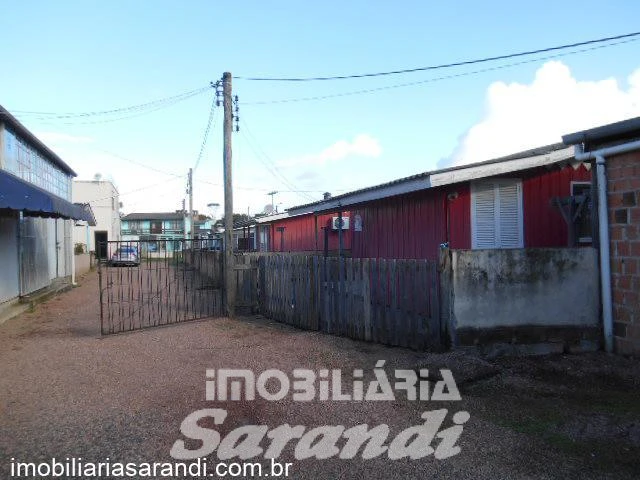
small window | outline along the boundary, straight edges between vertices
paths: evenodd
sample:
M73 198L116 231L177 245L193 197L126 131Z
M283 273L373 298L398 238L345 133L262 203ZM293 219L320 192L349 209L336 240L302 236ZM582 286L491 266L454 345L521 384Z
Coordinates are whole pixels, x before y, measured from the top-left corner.
M575 233L579 244L592 243L592 220L591 182L571 182L571 195L578 206L575 208L580 208L580 204L584 202L575 223Z
M472 242L472 248L477 249L504 248L523 248L523 224L521 183L520 179L497 179L472 183L471 194Z

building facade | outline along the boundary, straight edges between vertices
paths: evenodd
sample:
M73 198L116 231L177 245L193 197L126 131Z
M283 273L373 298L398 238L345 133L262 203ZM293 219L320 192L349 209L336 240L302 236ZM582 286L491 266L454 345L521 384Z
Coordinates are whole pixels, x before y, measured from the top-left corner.
M349 193L314 203L289 209L287 215L259 218L259 238L264 238L267 251L300 251L338 253L356 258L437 259L442 245L457 249L556 247L591 244L590 202L581 202L581 212L576 211L579 223L569 225L560 208L572 199L591 197L591 165L574 159L573 147L555 144L489 161L430 172ZM575 242L570 241L570 227L574 231ZM337 228L342 217L342 228Z
M607 220L598 230L600 253L600 280L606 350L626 355L640 356L640 117L566 135L562 139L567 145L574 145L582 152L579 156L593 163L597 171L596 175L598 209L597 222L601 223L601 216L606 214Z
M148 253L159 253L178 251L182 249L183 241L186 237L186 232L189 231L189 220L185 211L178 211L174 212L129 213L121 218L121 239L124 241L141 241Z
M71 280L73 273L73 243L72 234L74 219L88 218L83 207L72 204L72 179L76 174L65 162L38 139L4 108L0 107L0 263L3 267L0 272L0 305L49 287L56 279Z
M84 251L94 251L100 259L105 257L106 253L100 250L104 247L104 242L121 240L119 193L112 182L99 180L87 181L81 181L75 180L73 184L72 198L75 203L84 203L90 205L95 217L95 226L79 226L74 229L74 243L84 245Z

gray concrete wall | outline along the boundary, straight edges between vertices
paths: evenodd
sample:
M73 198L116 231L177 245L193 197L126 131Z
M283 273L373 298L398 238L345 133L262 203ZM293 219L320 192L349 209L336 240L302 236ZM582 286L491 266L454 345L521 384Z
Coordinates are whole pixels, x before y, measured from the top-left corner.
M451 290L450 321L454 331L465 329L494 329L502 327L592 327L599 325L599 287L596 249L590 248L451 250Z

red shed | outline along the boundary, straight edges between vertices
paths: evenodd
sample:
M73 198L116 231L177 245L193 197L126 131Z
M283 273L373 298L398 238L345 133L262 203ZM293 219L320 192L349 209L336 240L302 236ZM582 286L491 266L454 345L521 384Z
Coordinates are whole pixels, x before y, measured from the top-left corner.
M452 248L510 248L567 246L569 241L568 225L558 204L558 199L583 201L576 227L577 241L582 244L590 244L589 194L591 187L590 165L575 161L573 147L555 144L488 161L428 172L290 209L285 217L260 219L267 227L272 241L268 251L324 251L324 228L328 230L328 251L339 251L339 230L334 228L338 212L350 220L342 232L344 254L362 258L437 258L440 245L447 244Z

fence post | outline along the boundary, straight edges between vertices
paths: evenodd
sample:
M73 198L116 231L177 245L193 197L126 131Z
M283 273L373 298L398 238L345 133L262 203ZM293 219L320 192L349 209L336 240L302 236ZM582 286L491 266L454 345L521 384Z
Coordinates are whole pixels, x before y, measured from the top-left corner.
M363 275L363 300L364 304L363 306L364 328L364 338L367 342L372 340L371 329L371 289L370 268L371 260L364 258L363 263L362 277Z
M452 313L451 304L453 296L452 275L453 275L452 266L451 251L447 248L440 249L438 271L439 269L440 303L440 316L441 340L443 347L449 347L456 344L454 320Z

